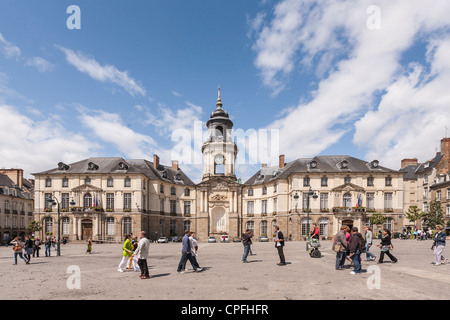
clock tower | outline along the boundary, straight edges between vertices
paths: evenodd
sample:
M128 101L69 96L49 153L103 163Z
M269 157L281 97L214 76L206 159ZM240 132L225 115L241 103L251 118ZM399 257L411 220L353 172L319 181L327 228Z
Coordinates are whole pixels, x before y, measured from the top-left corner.
M236 181L235 170L235 162L238 150L237 145L232 141L231 130L233 126L233 122L231 121L227 112L222 107L220 92L220 85L218 91L218 97L215 110L211 113L210 118L207 122L206 125L208 129L208 138L202 147L202 151L204 164L204 168L203 181L208 180L214 177L222 177Z

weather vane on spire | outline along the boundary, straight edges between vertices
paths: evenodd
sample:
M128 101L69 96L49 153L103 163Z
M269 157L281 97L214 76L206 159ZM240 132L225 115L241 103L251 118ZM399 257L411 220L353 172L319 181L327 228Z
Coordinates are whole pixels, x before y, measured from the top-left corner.
M221 108L222 106L220 92L220 84L218 87L218 97L216 105L218 108Z

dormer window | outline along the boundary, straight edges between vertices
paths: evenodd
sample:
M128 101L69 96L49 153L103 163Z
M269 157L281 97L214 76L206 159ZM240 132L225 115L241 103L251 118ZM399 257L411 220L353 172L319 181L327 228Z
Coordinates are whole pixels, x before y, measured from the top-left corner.
M374 160L369 164L371 164L371 168L378 168L379 164L379 161L378 160Z
M69 169L70 167L70 166L62 162L59 162L58 165L58 170L60 170L64 171Z
M317 161L314 160L309 163L310 167L310 168L315 169L317 168Z
M180 173L177 173L175 177L176 180L181 180L181 178L182 178Z
M167 178L167 173L168 172L164 171L162 173L162 178Z
M128 170L128 165L123 162L119 162L118 166L119 170Z
M340 164L340 168L343 169L347 169L348 167L348 162L347 160L343 160Z
M99 166L96 164L92 162L89 162L88 165L88 170L98 170Z

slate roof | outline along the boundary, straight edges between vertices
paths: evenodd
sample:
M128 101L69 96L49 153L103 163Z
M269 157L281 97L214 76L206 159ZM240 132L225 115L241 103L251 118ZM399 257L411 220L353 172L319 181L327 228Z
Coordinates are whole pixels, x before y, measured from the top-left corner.
M416 172L416 171L419 166L420 165L408 165L398 171L403 172L404 172L404 174L403 178L406 179L412 180L416 180L418 176Z
M371 173L397 173L398 171L381 166L372 167L372 163L376 162L378 165L378 161L369 162L346 155L326 155L322 156L316 156L313 158L301 158L287 163L284 168L280 169L278 166L264 167L262 168L243 184L248 185L253 185L264 184L279 179L285 179L294 173L348 173L356 172Z
M25 199L31 199L31 194L33 186L32 185L28 180L24 179L23 180L27 183L22 186L24 187L20 188L6 175L4 175L0 174L0 194L2 194L11 195L11 191L8 193L6 193L6 188L10 189L8 190L15 189L17 192L17 197ZM27 187L30 186L32 187Z
M37 173L33 173L33 175L72 174L119 174L117 173L129 174L138 173L143 174L150 179L156 179L174 184L187 185L195 185L192 181L181 169L177 170L174 169L170 166L159 165L157 169L154 168L153 163L143 159L128 159L126 160L120 157L92 157L68 165L60 162L56 168Z
M442 160L443 156L443 155L439 153L438 152L434 158L423 163L419 164L415 172L416 173L418 174L423 173L432 169L437 166L440 161Z

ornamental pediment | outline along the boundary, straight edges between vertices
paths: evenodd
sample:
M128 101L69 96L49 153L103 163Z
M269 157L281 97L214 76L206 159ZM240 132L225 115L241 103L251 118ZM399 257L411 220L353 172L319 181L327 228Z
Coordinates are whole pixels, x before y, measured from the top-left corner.
M213 195L210 199L210 201L226 201L228 199L227 196L219 194L217 194Z
M72 189L73 192L100 192L104 191L102 189L89 184L85 184L81 185Z
M364 188L352 183L346 183L344 184L339 186L332 189L333 192L349 192L353 191L358 192L365 192L365 190Z

